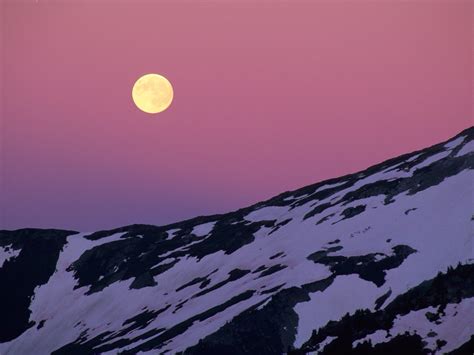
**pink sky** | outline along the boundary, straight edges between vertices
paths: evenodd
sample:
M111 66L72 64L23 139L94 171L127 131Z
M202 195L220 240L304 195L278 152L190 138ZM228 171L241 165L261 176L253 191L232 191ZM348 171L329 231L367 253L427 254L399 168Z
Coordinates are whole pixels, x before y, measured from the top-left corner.
M2 28L1 67L3 75L1 155L0 228L43 227L69 228L87 231L137 223L163 224L198 215L226 212L320 180L360 170L380 161L447 139L472 124L472 1L335 1L170 1L34 1L8 0L0 3ZM131 101L131 87L138 77L152 71L166 76L174 86L175 97L170 109L153 117L138 110Z

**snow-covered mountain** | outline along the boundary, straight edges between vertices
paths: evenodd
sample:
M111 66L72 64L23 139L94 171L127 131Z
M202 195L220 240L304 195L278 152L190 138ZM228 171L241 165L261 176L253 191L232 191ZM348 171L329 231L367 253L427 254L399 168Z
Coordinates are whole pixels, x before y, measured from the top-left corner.
M472 355L474 346L474 257L473 238L474 126L448 141L387 161L361 172L325 181L277 196L266 201L227 214L201 217L166 226L132 225L113 230L88 233L59 230L26 229L0 232L0 354L133 354L137 353L234 354L403 354L447 353Z

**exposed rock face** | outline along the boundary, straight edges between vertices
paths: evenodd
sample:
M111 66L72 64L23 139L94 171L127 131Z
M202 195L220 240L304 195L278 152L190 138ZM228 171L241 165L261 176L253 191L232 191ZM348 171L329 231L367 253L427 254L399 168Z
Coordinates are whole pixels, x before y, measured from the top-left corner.
M473 238L474 128L470 128L446 142L384 162L361 172L321 182L227 214L201 217L166 226L134 225L90 234L71 231L26 229L0 232L0 354L84 354L117 353L254 354L309 353L332 354L472 354L474 346L474 256Z

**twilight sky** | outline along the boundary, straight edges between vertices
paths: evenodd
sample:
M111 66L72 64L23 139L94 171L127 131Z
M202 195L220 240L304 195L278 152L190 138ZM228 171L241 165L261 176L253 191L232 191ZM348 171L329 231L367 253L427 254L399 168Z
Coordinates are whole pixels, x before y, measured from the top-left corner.
M473 1L294 1L282 2L234 0L218 1L90 1L0 0L2 93L0 137L1 153L0 228L51 227L89 231L136 223L164 224L199 215L226 212L317 181L360 170L385 159L447 139L472 124ZM136 78L148 72L163 74L173 83L175 98L169 110L153 116L140 112L131 101L131 89Z

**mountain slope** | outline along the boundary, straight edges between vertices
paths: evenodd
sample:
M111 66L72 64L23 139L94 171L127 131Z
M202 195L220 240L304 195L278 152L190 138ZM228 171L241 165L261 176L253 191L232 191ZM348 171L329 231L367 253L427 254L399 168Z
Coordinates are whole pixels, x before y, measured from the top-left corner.
M317 352L327 354L397 354L407 349L414 353L472 353L474 328L474 269L473 228L474 128L470 127L446 142L384 162L361 172L325 181L277 196L269 200L228 214L200 217L166 226L135 225L90 234L70 231L26 229L0 232L0 285L4 291L0 296L0 354L74 354L119 353L256 354L300 353Z

